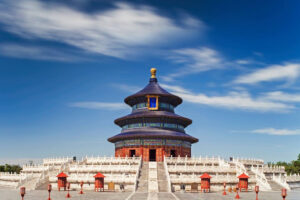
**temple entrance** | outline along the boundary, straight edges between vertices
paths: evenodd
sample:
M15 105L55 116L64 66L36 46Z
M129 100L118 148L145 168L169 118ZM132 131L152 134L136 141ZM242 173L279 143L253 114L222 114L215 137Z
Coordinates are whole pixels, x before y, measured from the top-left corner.
M171 150L170 152L170 156L175 157L176 157L176 150Z
M149 161L156 161L156 149L150 149L149 152Z
M136 155L136 151L134 150L130 150L130 157L135 157Z

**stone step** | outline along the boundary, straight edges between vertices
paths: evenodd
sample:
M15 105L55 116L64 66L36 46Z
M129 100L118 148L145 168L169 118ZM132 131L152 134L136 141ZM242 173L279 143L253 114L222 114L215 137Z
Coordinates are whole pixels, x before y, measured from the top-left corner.
M168 192L168 184L166 175L164 166L163 162L159 162L157 165L157 169L158 181L159 192Z
M49 183L50 185L49 178L45 180L44 183L43 183L36 188L36 190L47 190Z
M281 191L282 187L282 186L275 182L276 181L270 180L267 182L270 184L272 191Z
M26 182L22 185L19 187L25 187L27 191L28 190L29 191L30 190L34 190L35 189L35 185L39 180L39 178L37 177L35 178L34 178Z
M159 192L158 191L158 180L157 167L158 169L157 164L157 162L149 162L149 177L148 181L149 179L148 186L148 192L153 193Z
M139 173L139 177L137 183L137 192L139 193L148 192L148 177L149 163L147 162L143 162L142 166Z

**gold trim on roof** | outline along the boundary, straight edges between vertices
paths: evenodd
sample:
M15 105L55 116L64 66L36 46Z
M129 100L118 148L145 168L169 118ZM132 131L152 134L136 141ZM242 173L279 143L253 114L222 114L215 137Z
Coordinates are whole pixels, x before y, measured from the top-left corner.
M157 72L156 68L151 68L150 73L151 71L151 78L156 78L156 70Z

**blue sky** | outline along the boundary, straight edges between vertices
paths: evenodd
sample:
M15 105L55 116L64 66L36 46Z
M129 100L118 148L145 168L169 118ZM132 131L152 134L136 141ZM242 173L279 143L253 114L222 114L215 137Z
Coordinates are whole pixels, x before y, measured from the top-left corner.
M293 1L140 1L91 1L71 0L63 2L59 1L42 1L36 0L16 1L2 0L0 7L0 160L28 158L33 159L56 156L112 155L115 147L105 139L120 132L120 128L113 124L114 119L129 113L131 109L122 102L124 98L144 87L148 83L150 67L156 67L160 84L171 92L182 97L184 101L176 110L178 114L191 118L193 123L186 131L200 140L192 149L192 155L219 155L226 158L232 156L261 158L267 161L292 160L300 153L299 145L300 137L299 113L300 99L300 53L299 1Z

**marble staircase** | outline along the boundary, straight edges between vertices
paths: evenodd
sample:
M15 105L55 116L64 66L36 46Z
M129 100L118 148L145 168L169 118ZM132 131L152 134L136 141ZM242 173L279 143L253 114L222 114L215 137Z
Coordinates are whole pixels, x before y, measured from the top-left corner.
M158 182L158 186L159 192L168 192L168 184L166 175L165 171L164 164L163 162L158 162L157 165L157 170Z
M282 186L277 183L276 182L272 180L268 180L268 182L272 189L272 191L281 191L282 187Z
M137 186L137 191L135 192L141 192L139 193L148 192L148 179L149 167L149 163L147 162L143 162L142 166L140 170Z

